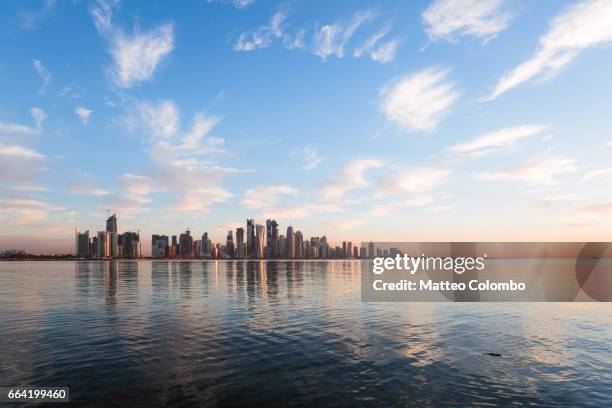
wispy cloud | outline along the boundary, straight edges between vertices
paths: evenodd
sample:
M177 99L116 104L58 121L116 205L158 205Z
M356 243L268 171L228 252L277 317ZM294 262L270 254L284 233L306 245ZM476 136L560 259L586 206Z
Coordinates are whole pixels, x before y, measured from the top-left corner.
M34 135L40 133L42 130L42 126L47 117L47 116L43 110L37 107L31 107L30 112L35 124L34 126L30 126L7 122L0 122L0 137L5 137L13 135L21 136Z
M452 106L460 95L454 84L447 79L449 73L449 69L430 68L415 73L409 74L380 89L380 97L379 108L386 116L388 120L399 125L402 129L413 132L432 132L437 126L448 114Z
M383 29L372 35L360 46L355 49L353 55L358 58L366 54L368 54L372 60L382 63L387 63L393 61L399 45L399 40L395 39L386 42L382 44L379 44L381 39L387 35L390 29L390 25L383 28Z
M286 9L282 8L272 16L268 24L260 27L257 30L249 32L243 32L239 37L233 47L234 51L253 51L257 49L269 47L275 39L279 39L283 38L286 48L301 48L303 45L303 37L304 33L299 34L293 39L289 35L285 33L284 23L288 17L288 13Z
M24 11L20 13L19 18L19 26L24 29L29 30L33 30L38 28L40 22L44 19L51 15L52 11L56 4L56 0L45 0L41 9L32 11L33 10Z
M161 62L174 48L174 34L173 25L169 23L161 25L147 32L135 31L129 35L113 24L113 11L119 5L119 1L105 0L100 0L89 8L98 32L109 39L110 45L110 53L115 63L110 69L112 79L116 86L123 88L129 88L152 78L154 73Z
M9 224L22 226L29 225L38 225L45 222L49 219L50 213L62 211L65 209L38 199L22 198L0 198L0 221L4 221Z
M282 221L282 220L289 221L297 219L301 219L319 214L325 214L341 212L342 210L336 203L330 203L318 202L316 203L309 203L292 205L270 208L263 211L259 216L261 218L275 218Z
M229 4L240 10L248 7L254 4L256 0L207 0L208 3L216 3Z
M32 63L34 68L42 81L41 87L39 88L38 93L39 95L43 95L46 91L49 84L51 80L51 75L47 69L43 66L42 61L33 58Z
M300 150L296 149L289 154L292 156L301 156L304 163L303 168L305 170L312 170L316 168L320 164L322 160L317 149L312 146L306 146Z
M425 167L410 167L393 170L390 174L379 179L376 185L377 193L382 196L416 196L418 205L422 204L423 198L422 194L435 190L448 181L450 174L450 170L441 168Z
M351 190L368 187L370 184L366 178L365 173L370 170L382 167L384 165L383 162L377 159L356 159L351 161L342 167L326 182L320 187L324 200L337 200L342 199L345 193Z
M593 170L585 174L580 180L581 183L585 183L590 182L599 178L602 178L606 176L611 176L612 174L612 168L608 167L609 168L605 168L594 170ZM609 183L609 178L611 177L608 177L604 179L607 181L605 182Z
M72 182L69 187L71 193L77 195L93 196L97 197L104 196L110 194L110 191L107 190L100 187L94 182L89 180L84 181Z
M494 152L504 148L512 148L518 141L534 136L539 135L548 130L548 126L535 124L525 125L503 128L496 131L490 132L464 143L457 144L446 149L447 152L460 154L481 155Z
M84 107L77 107L74 109L74 113L82 120L83 124L87 124L91 115L93 111Z
M573 60L584 49L612 41L612 2L608 0L590 0L575 4L565 10L551 21L549 29L539 40L540 44L533 57L505 74L500 78L492 92L485 100L492 100L525 82L535 79L547 79L553 77L562 68Z
M345 231L354 229L356 227L365 223L364 219L357 219L353 218L355 219L336 220L324 221L323 224L328 227L335 231L338 230Z
M480 39L484 42L491 40L500 32L508 28L516 15L516 10L512 5L513 1L503 0L436 0L422 14L425 30L432 40L440 39L455 41L458 37L467 36Z
M248 208L257 209L269 208L276 205L281 195L282 196L298 196L298 190L290 186L284 185L262 185L251 189L246 190L241 200L241 204Z
M493 180L516 181L549 186L558 184L555 177L561 175L573 172L578 169L575 160L561 156L549 155L548 154L536 158L514 167L508 169L495 172L485 172L477 175L478 178L484 180Z
M318 56L324 61L332 54L341 59L344 55L346 45L361 25L374 17L374 13L370 10L356 12L353 16L350 21L346 22L339 20L332 24L327 24L317 28L314 37L313 53Z

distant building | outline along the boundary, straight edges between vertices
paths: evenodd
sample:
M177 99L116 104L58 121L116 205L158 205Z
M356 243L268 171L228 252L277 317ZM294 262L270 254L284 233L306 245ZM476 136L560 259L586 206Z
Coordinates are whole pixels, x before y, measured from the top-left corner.
M236 257L241 258L242 258L246 256L246 245L244 242L244 229L242 228L237 228L236 231Z
M227 256L232 257L235 255L234 251L234 247L233 234L231 230L229 230L227 234L226 241L226 247L225 251Z
M250 257L254 257L255 249L255 228L254 219L247 219L247 235L246 239L247 249L247 256Z
M295 257L295 234L292 226L287 227L287 234L285 248L285 256L290 259L296 258Z
M124 258L139 258L141 255L141 249L139 235L137 232L125 232L122 236L122 254Z
M90 248L89 235L89 229L81 234L77 228L76 233L76 242L75 255L81 257L87 257L91 256Z
M169 244L169 240L168 236L164 235L152 235L152 239L151 256L155 258L163 258L168 257Z
M303 234L298 229L295 234L295 257L298 258L303 258L304 256L304 245Z
M180 235L179 239L179 243L180 257L185 258L193 258L193 238L189 229L186 232Z
M255 240L255 248L254 257L258 259L264 259L265 233L265 229L263 225L257 224L255 228L256 233Z
M368 247L368 257L370 258L374 258L375 256L375 251L374 244L373 242L369 242Z
M100 231L97 233L96 254L96 258L110 258L110 233L106 231Z

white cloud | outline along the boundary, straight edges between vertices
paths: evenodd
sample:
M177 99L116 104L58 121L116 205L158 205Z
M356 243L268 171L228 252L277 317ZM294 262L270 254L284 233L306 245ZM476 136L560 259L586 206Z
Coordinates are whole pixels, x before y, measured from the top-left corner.
M45 68L40 60L33 59L32 62L34 68L39 76L43 82L40 87L38 92L39 96L45 94L47 88L51 80L51 75L47 69Z
M236 9L242 9L246 8L255 3L255 0L207 0L208 3L218 3L229 4L233 5Z
M143 141L147 146L149 155L153 162L154 166L147 176L151 179L149 185L154 185L156 190L162 190L174 196L175 201L168 210L179 212L207 213L214 204L226 201L233 195L219 185L225 176L240 172L236 169L222 167L211 163L211 159L223 152L223 139L209 135L211 131L221 119L214 117L209 117L200 112L194 115L191 129L187 131L181 130L179 109L173 101L162 101L155 103L147 101L139 101L130 110L123 121L128 130L141 132ZM133 176L129 181L124 177L123 184L128 193L124 199L134 200L135 191L128 191L137 183L143 182L143 179L135 180Z
M283 47L290 50L295 49L300 49L304 48L304 39L306 31L305 29L299 29L293 36L289 34L283 34Z
M368 187L369 183L364 176L366 172L373 169L383 167L383 162L376 159L357 159L350 162L337 171L335 176L322 185L321 189L324 199L329 200L337 200L342 199L345 193L351 190Z
M111 52L115 61L115 65L112 71L114 81L117 86L125 88L131 87L141 82L151 79L157 67L163 58L169 54L174 48L174 36L172 24L164 24L148 32L142 33L136 33L130 36L118 31Z
M480 39L485 42L493 38L500 32L508 28L516 14L510 7L510 1L504 0L436 0L423 12L422 16L427 34L432 40L441 39L452 41L461 36L468 36Z
M279 197L284 195L289 196L297 196L298 190L292 187L285 185L263 185L247 190L244 194L241 201L242 205L248 208L260 209L272 207L277 204Z
M611 147L612 147L612 140L608 142L607 141L606 146Z
M138 195L146 195L156 190L153 186L153 181L150 177L138 175L128 173L121 176L120 183L123 189L127 192L131 194Z
M172 24L163 24L147 32L135 31L131 34L127 34L122 30L114 26L112 19L114 10L118 5L120 1L100 0L89 9L98 32L110 40L110 53L114 61L114 65L110 70L112 80L118 87L129 88L152 78L155 71L161 62L174 48L174 32Z
M45 155L37 151L20 145L0 144L0 181L7 181L28 182L35 177L38 172L43 169Z
M98 0L96 3L91 5L89 9L91 15L94 21L96 28L101 34L105 34L113 31L113 26L112 21L114 8L118 6L120 2L119 0Z
M261 48L269 47L274 39L282 38L284 35L284 30L283 25L288 16L287 12L283 10L280 10L273 15L268 25L261 26L256 30L252 32L246 32L242 33L233 48L236 51L252 51Z
M312 170L316 168L320 164L322 160L319 155L318 151L315 147L311 146L306 146L300 150L295 150L291 152L291 156L294 156L298 154L301 155L302 159L304 163L303 168L305 170Z
M101 188L94 183L89 181L84 181L82 182L74 182L70 184L70 192L75 195L96 196L96 197L108 195L110 194L110 191Z
M411 168L404 168L395 170L390 174L381 178L376 186L378 194L383 196L392 195L412 195L416 196L412 200L405 203L406 205L419 206L427 204L431 201L428 197L424 197L422 193L433 191L448 181L450 175L450 171L446 169L427 167L415 167Z
M27 225L39 225L47 221L51 212L63 211L65 209L40 200L21 198L0 198L0 221L4 221L9 224L22 226Z
M83 124L87 124L91 115L93 111L84 107L77 107L74 109L74 113L82 120Z
M503 75L499 80L491 94L484 100L492 100L513 88L523 83L537 78L544 79L551 78L563 67L574 59L584 49L612 41L612 2L608 0L590 0L575 4L565 10L551 21L549 29L539 40L539 46L534 56Z
M145 138L149 144L149 153L159 161L170 157L215 154L223 152L222 146L224 142L223 138L213 137L208 134L220 122L220 118L207 116L201 112L194 114L192 128L186 132L181 132L179 109L173 101L162 101L155 103L142 101L137 103L134 110L124 119L129 129L133 130L137 128L144 130L149 137Z
M487 172L476 175L478 178L484 180L497 180L518 181L532 184L549 185L557 185L555 178L556 176L573 172L577 170L577 166L575 160L560 156L545 155L529 161L509 169L496 172Z
M402 128L408 131L414 131L429 132L434 130L437 126L448 114L452 106L458 98L459 92L455 89L455 85L447 80L449 69L429 68L403 77L393 83L382 88L380 92L380 99L379 108L386 116L389 121L397 123Z
M335 23L322 26L315 31L313 52L324 61L330 56L334 55L339 58L344 57L344 50L346 45L360 26L367 21L374 17L374 13L370 10L356 12L349 22L336 21Z
M36 124L37 129L40 130L42 127L43 122L46 120L47 116L43 110L37 107L32 107L31 110L31 114Z
M612 168L601 168L603 169L599 169L591 171L584 175L580 180L581 183L584 183L592 181L595 179L600 178L603 176L607 176L612 175ZM607 178L606 181L609 182L609 178Z
M371 59L384 64L393 61L400 41L394 39L378 46L379 41L389 32L390 27L386 25L383 29L369 37L362 45L354 50L353 56L357 58L369 53Z
M567 225L573 227L587 227L599 225L612 225L612 203L601 203L593 204L576 209L568 216L564 217L563 222Z
M520 140L537 135L539 135L548 130L548 126L535 124L525 125L503 128L496 131L490 132L464 143L457 144L446 149L448 152L462 154L473 154L480 155L496 151L502 148L509 148L513 146Z

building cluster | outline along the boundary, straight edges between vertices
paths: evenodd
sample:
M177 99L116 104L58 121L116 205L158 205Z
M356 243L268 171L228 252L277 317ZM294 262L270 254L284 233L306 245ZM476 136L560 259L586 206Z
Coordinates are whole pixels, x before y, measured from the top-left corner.
M80 257L97 258L137 258L141 257L141 251L140 236L139 232L126 232L122 234L118 233L116 213L107 219L105 231L98 231L96 235L91 237L89 231L81 233L78 228L75 231L75 255Z
M268 219L264 225L256 224L254 219L247 219L245 228L240 227L233 231L229 230L224 243L213 243L206 231L198 240L189 229L182 234L172 236L153 234L151 242L151 258L217 259L326 259L369 258L382 255L371 241L367 246L355 246L352 242L343 241L341 245L334 246L329 244L326 236L305 239L303 233L291 226L287 227L285 235L280 234L279 224L273 219ZM90 237L89 230L81 233L76 229L75 255L80 257L99 258L141 258L140 234L135 232L117 233L117 218L115 213L106 220L106 230L98 232L96 236Z
M280 234L279 225L276 220L268 219L265 225L256 224L254 219L247 219L245 228L239 227L235 231L229 230L224 243L213 243L205 231L200 239L195 239L190 230L186 231L178 236L152 235L152 246L151 257L159 258L258 259L296 259L363 258L375 256L373 243L368 244L368 248L355 246L350 242L343 241L341 246L333 246L329 244L326 236L305 239L301 231L295 229L291 226L287 227L285 235Z

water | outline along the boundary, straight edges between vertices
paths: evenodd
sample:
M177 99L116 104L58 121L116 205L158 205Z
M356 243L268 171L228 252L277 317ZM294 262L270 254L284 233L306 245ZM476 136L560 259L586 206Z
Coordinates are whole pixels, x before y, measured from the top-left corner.
M467 405L612 406L612 303L508 303L504 304L416 303L361 303L359 262L340 261L326 262L155 262L40 262L0 262L0 386L27 385L71 385L72 406L202 406L269 407L312 406L374 407ZM487 356L488 352L503 354L499 357Z

